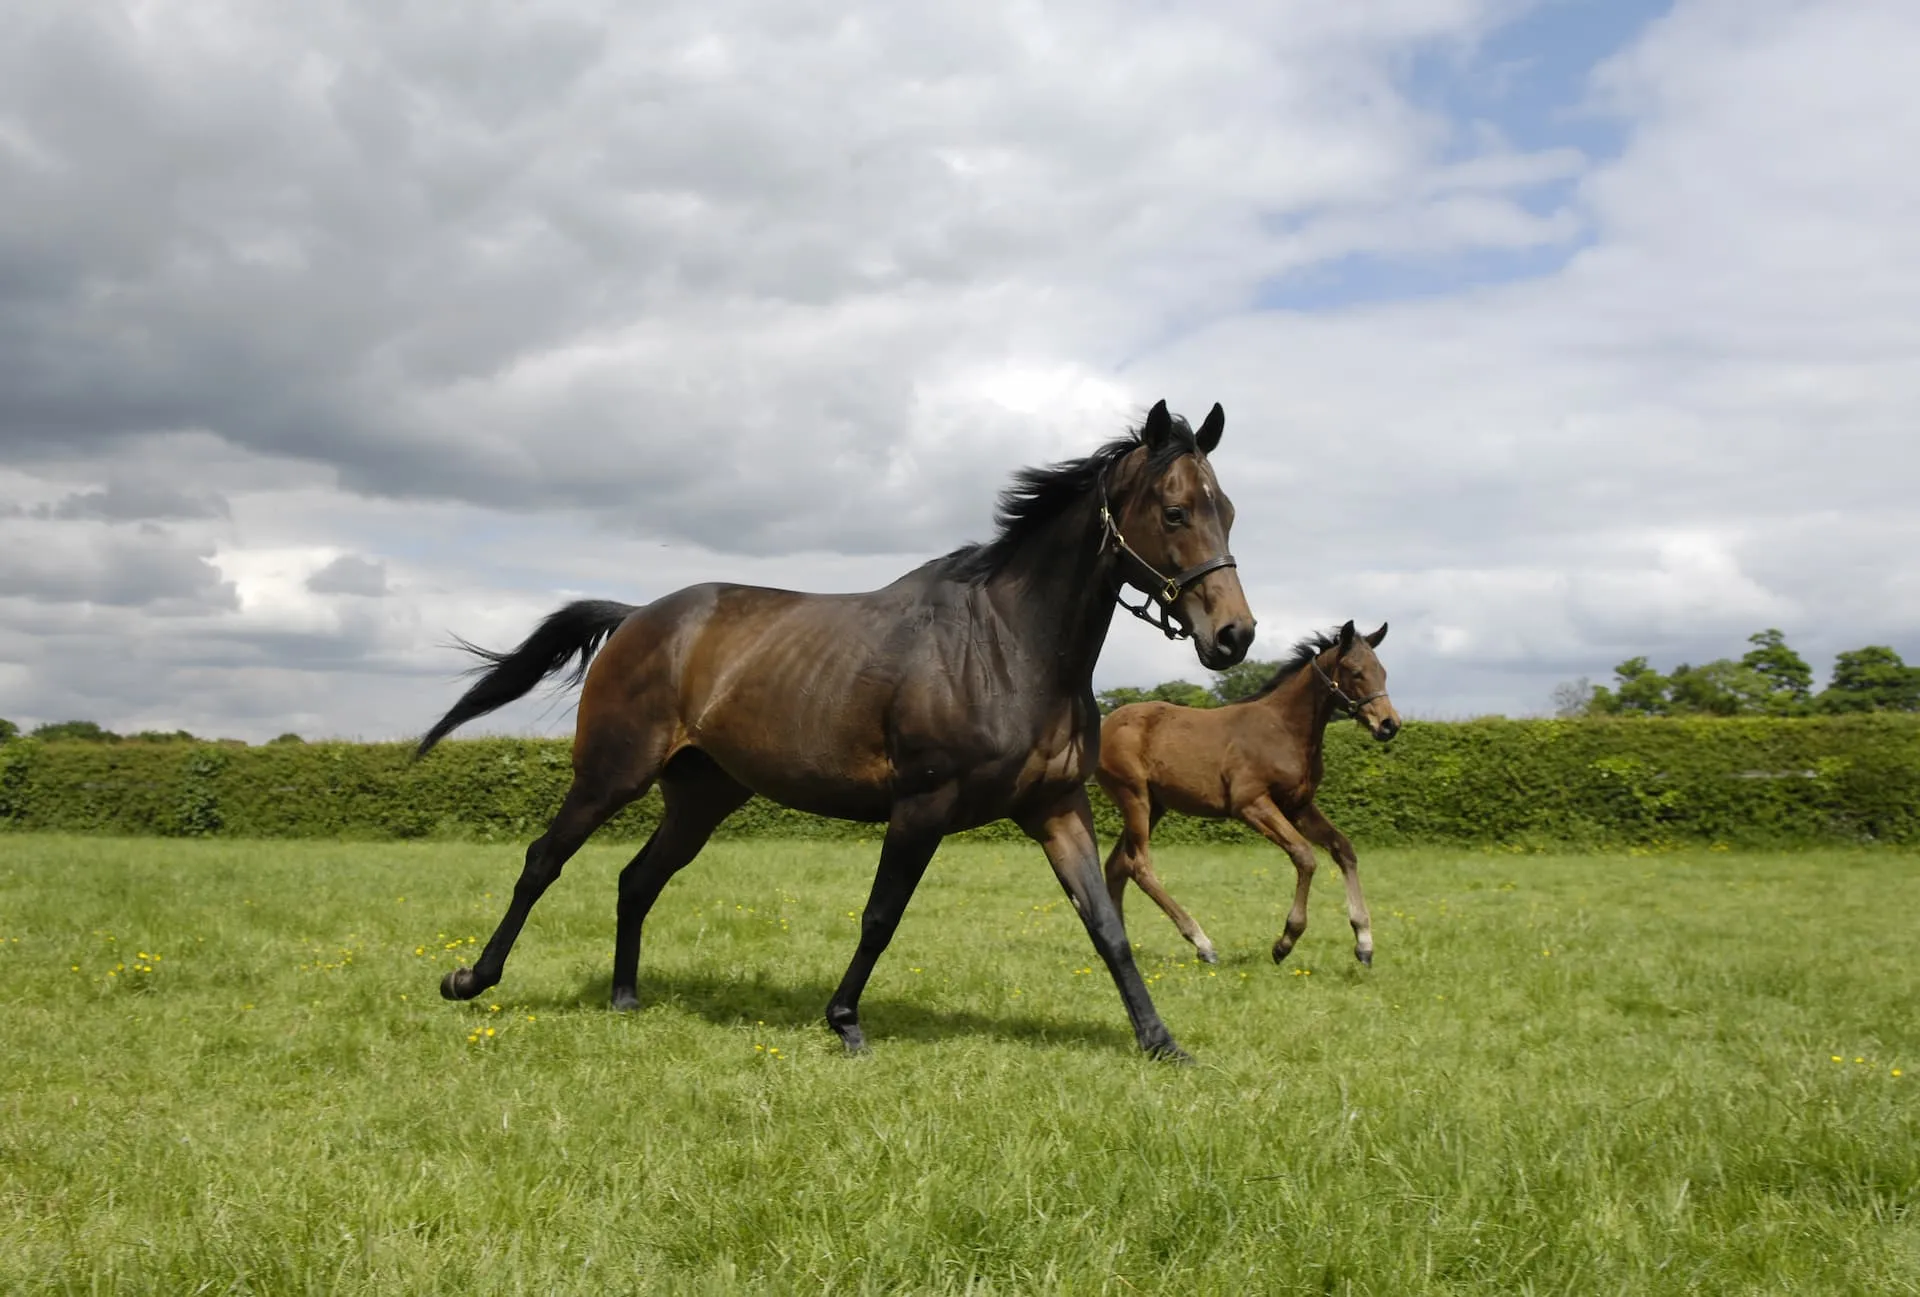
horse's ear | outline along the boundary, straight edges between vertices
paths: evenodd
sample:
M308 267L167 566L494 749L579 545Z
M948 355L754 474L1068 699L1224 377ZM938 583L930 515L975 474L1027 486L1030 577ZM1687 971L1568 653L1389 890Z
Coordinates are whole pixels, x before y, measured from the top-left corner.
M1388 624L1384 621L1377 630L1363 637L1371 647L1377 648L1387 635Z
M1141 430L1141 439L1151 452L1161 447L1172 434L1172 421L1164 399L1155 404L1149 412Z
M1203 454L1209 454L1217 447L1224 429L1225 414L1222 406L1216 402L1196 435L1196 443Z
M1353 621L1349 620L1342 626L1339 636L1339 649L1342 655L1348 652L1351 648L1356 635L1356 629Z

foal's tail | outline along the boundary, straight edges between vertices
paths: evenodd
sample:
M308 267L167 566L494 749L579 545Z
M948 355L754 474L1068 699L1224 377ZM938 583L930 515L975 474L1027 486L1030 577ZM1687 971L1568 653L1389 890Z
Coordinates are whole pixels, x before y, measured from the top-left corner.
M578 659L566 682L570 686L581 683L594 652L636 607L612 601L576 601L549 615L520 645L508 652L493 652L459 639L459 646L483 662L471 670L483 673L453 707L423 736L414 755L418 760L458 726L528 694L542 679L561 671L576 654Z

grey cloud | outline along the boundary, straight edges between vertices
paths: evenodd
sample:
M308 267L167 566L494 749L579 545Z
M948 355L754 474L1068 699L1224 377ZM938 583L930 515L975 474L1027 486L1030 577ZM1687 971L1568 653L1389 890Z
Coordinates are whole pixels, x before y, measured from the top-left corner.
M28 543L0 543L0 596L22 597L45 603L90 603L121 607L142 607L161 614L237 609L236 587L208 560L212 551L180 541L149 524L134 533L93 530L78 539L43 533Z
M189 520L230 517L230 508L225 496L212 492L191 493L152 483L112 481L104 489L72 493L56 503L34 509L35 516L64 520L101 520L117 522L148 520Z
M1248 277L1295 264L1296 239L1261 232L1276 213L1354 227L1340 251L1403 237L1382 212L1418 210L1428 183L1399 180L1461 169L1406 146L1422 129L1389 82L1397 50L1480 21L1474 4L1400 10L1372 25L1299 24L1259 9L1162 22L1156 8L1057 7L1043 25L986 9L948 15L875 6L829 25L783 6L591 6L568 18L533 10L229 11L222 44L201 46L88 6L55 7L0 52L0 113L18 124L16 147L0 149L0 278L0 446L21 458L117 447L162 430L203 429L248 449L332 465L356 492L466 500L511 510L581 508L655 533L748 552L924 543L959 519L925 503L934 483L873 473L874 450L904 443L989 493L1011 462L915 443L916 381L1003 356L1034 339L1059 352L1116 358L1238 298ZM1523 166L1450 183L1508 205ZM1067 76L1068 64L1131 68L1127 77Z
M308 577L305 584L309 591L320 594L339 594L369 597L381 597L388 594L386 565L382 562L372 561L353 555L341 555Z

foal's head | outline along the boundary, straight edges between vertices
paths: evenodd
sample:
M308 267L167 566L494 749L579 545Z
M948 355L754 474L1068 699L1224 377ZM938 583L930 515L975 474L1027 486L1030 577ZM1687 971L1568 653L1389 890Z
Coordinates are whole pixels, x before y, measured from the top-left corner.
M1340 630L1337 641L1328 651L1334 658L1329 667L1316 660L1315 665L1334 691L1335 700L1376 739L1384 742L1393 738L1401 728L1401 720L1386 691L1387 673L1374 651L1385 638L1388 627L1384 622L1376 631L1366 635L1358 635L1350 619Z
M1220 486L1207 457L1220 441L1226 419L1222 407L1216 403L1196 434L1183 420L1169 414L1164 401L1154 406L1140 432L1140 447L1123 458L1112 482L1113 522L1138 561L1121 560L1120 577L1161 604L1163 612L1193 637L1198 658L1210 669L1220 670L1242 661L1253 641L1255 623L1234 567L1215 563L1230 554L1228 540L1235 508Z

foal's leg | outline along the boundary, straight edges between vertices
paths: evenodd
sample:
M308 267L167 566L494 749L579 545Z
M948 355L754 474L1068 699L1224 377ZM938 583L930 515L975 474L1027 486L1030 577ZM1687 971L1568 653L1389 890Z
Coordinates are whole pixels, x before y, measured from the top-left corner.
M855 953L826 1010L826 1019L851 1054L866 1051L866 1041L858 1020L858 1002L875 964L890 943L906 907L943 835L938 831L921 827L898 809L885 835L875 879L862 917L860 936Z
M627 803L644 793L646 783L636 790L615 786L600 778L577 774L561 806L544 835L530 845L508 909L474 965L449 972L441 983L441 994L448 1000L469 1000L498 984L507 958L534 904L560 875L564 865L594 831Z
M1310 804L1296 815L1295 820L1300 832L1312 842L1328 850L1342 871L1345 885L1350 921L1356 936L1355 957L1364 965L1371 966L1373 947L1370 917L1357 874L1357 856L1349 840L1324 815L1315 805Z
M1317 862L1311 845L1266 795L1241 808L1240 815L1246 822L1288 854L1296 870L1295 898L1282 934L1272 947L1272 958L1277 964L1289 954L1306 927L1308 898Z
M697 855L719 824L748 800L751 792L697 753L683 753L662 781L666 809L661 822L642 849L622 871L619 882L611 1006L622 1011L638 1008L637 973L644 920L669 879ZM698 761L697 773L690 773L686 767Z
M1114 901L1114 913L1119 913L1119 899L1130 876L1173 923L1201 957L1210 963L1219 963L1219 955L1213 953L1213 943L1190 914L1169 893L1154 870L1154 855L1148 847L1165 808L1154 806L1151 813L1135 798L1120 808L1128 829L1114 845L1114 853L1106 861L1106 889ZM1119 871L1113 868L1115 860L1119 860ZM1121 859L1123 849L1130 853Z
M1155 1057L1186 1061L1190 1057L1179 1047L1155 1009L1134 961L1120 916L1103 886L1090 806L1084 788L1078 786L1047 811L1020 821L1022 829L1041 844L1064 890L1074 904L1099 955L1113 977L1142 1050Z
M1215 948L1200 926L1167 892L1154 871L1150 849L1151 834L1165 810L1157 804L1149 805L1147 797L1133 789L1108 785L1102 782L1123 817L1123 831L1105 865L1105 876L1110 898L1124 922L1123 899L1126 882L1131 879L1154 900L1206 963L1218 963Z

